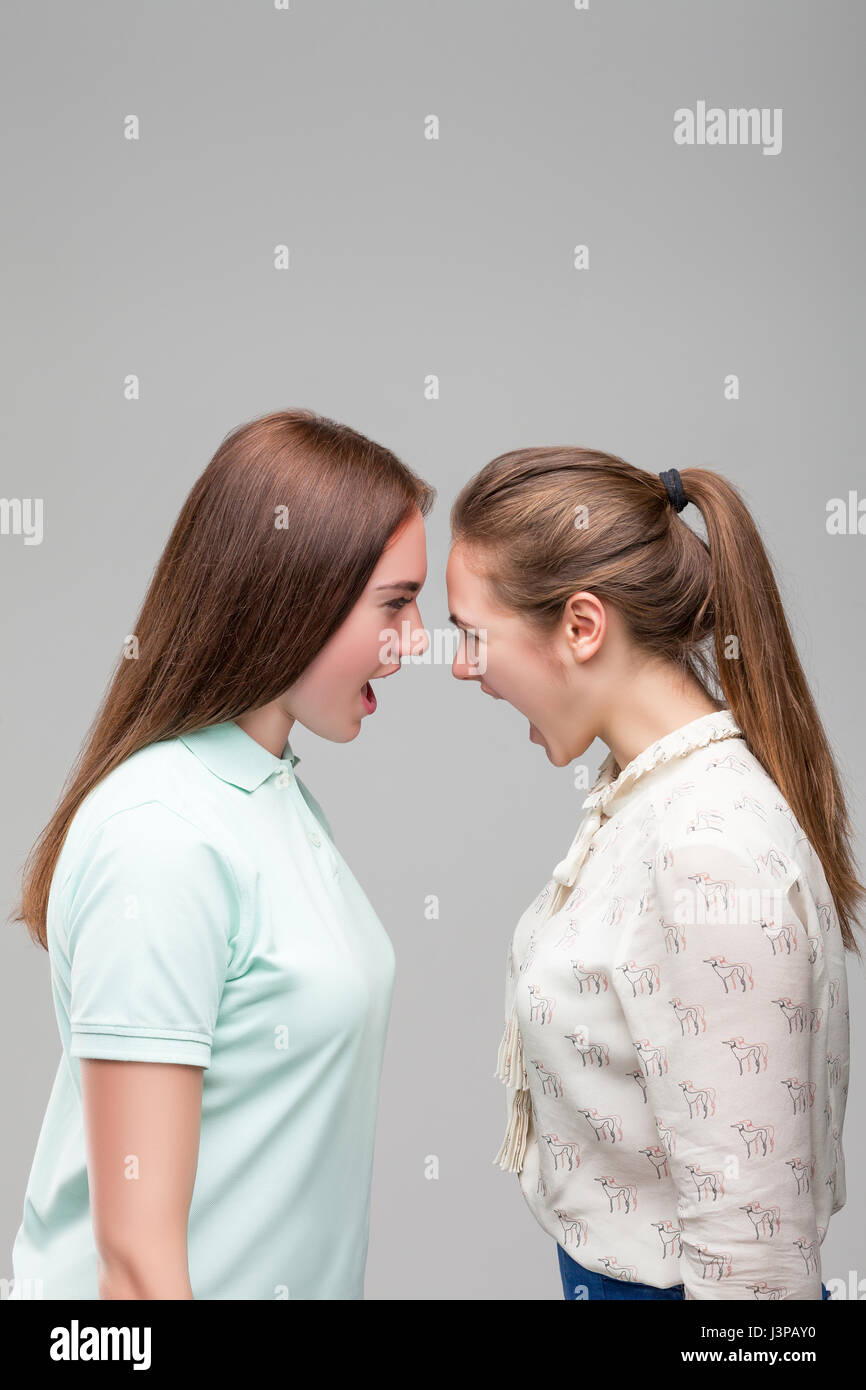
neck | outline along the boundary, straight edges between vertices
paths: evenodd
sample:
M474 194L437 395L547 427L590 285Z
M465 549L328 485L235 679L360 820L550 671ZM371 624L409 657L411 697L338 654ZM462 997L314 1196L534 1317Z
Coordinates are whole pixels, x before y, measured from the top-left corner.
M282 710L275 700L266 705L235 717L234 722L246 733L258 742L276 757L281 757L295 720Z
M717 712L725 705L711 699L700 686L683 688L682 684L665 680L658 682L638 683L629 693L628 702L614 702L598 735L613 752L615 760L614 777L618 775L628 764L649 746L664 736L704 715Z

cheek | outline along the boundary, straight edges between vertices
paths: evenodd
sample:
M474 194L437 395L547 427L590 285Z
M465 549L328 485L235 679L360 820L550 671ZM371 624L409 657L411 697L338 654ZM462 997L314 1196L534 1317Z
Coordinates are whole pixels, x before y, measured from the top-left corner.
M387 630L394 626L389 615L375 612L371 615L358 615L351 623L343 625L320 656L328 680L359 686L388 660L380 656L380 652L387 643Z
M491 671L489 682L492 688L507 698L533 721L542 716L549 702L545 696L545 683L538 671L537 664L533 667L528 657L517 656L505 661L495 675Z
M499 653L491 657L488 654L486 678L493 689L503 697L520 703L525 696L527 683L527 675L519 660L515 661L508 653Z

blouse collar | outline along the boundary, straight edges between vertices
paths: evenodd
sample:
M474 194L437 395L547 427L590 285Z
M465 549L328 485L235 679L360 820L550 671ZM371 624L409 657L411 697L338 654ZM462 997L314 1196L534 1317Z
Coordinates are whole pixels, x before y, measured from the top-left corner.
M604 760L590 793L582 804L583 808L607 812L612 803L620 798L622 793L655 767L719 740L743 736L729 708L724 707L716 711L707 713L664 735L646 748L620 770L611 750Z
M687 754L714 741L743 736L728 707L724 707L689 722L652 743L620 770L611 750L604 760L589 795L582 804L586 812L566 856L553 869L553 878L558 884L569 887L573 886L595 836L601 826L603 815L610 815L613 805L622 801L636 783L657 766Z

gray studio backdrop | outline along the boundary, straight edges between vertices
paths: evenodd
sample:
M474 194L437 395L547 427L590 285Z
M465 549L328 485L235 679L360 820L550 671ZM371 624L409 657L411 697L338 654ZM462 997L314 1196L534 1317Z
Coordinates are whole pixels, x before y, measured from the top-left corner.
M11 909L24 856L50 814L184 497L228 429L263 412L302 404L346 422L388 445L437 487L421 613L429 632L447 628L448 507L461 484L493 455L519 446L568 443L606 448L645 468L718 468L744 491L772 553L798 646L847 784L864 864L864 534L856 533L856 507L864 503L862 247L866 239L861 159L863 8L853 3L554 0L293 0L286 9L266 0L108 0L7 6L2 22L5 161L2 499L42 500L42 521L7 506L0 544L2 575L2 910ZM505 1091L493 1074L502 1025L504 955L513 926L571 842L581 812L571 770L551 767L517 711L454 679L448 664L409 667L379 689L379 709L350 744L328 744L296 726L292 741L341 847L391 934L399 962L380 1102L367 1282L369 1299L561 1299L554 1245L528 1212L515 1179L491 1164L504 1130ZM59 1056L46 957L17 926L1 932L3 1141L0 1275L11 1278L11 1247L36 1137ZM849 1198L822 1247L824 1280L862 1278L864 1134L863 970L848 956L854 1046L845 1134ZM705 134L710 108L759 112L747 128L731 119ZM828 531L828 503L843 498L849 525ZM607 749L597 743L584 758L592 776ZM439 920L424 916L429 894L440 898Z

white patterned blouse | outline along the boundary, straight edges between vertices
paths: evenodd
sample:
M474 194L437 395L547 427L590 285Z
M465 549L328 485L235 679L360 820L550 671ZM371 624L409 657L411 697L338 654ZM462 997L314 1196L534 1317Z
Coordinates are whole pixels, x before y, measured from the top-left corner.
M517 924L507 956L505 1030L496 1073L508 1088L508 1130L494 1163L518 1174L521 1191L538 1222L579 1264L616 1279L668 1287L682 1282L686 1299L821 1299L820 1248L831 1216L846 1200L842 1136L849 1072L848 991L840 926L821 863L778 788L749 748L729 709L721 708L668 733L620 770L610 752L584 805L586 815L566 857Z

